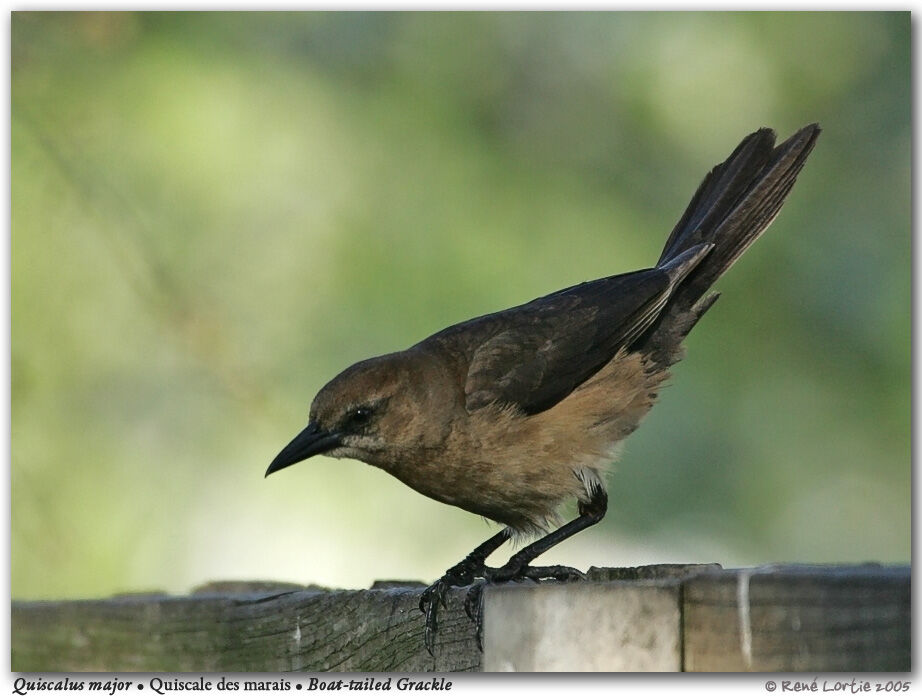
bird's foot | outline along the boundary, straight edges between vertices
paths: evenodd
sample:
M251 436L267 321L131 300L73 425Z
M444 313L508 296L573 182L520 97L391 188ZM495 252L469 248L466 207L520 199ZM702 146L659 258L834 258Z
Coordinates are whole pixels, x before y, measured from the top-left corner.
M425 615L425 627L424 642L429 655L434 655L434 648L438 627L438 612L439 605L447 609L446 597L451 588L470 586L465 599L465 610L468 616L475 624L478 648L482 649L483 618L482 591L486 584L498 584L530 580L536 582L551 580L562 581L585 580L586 576L580 570L566 566L533 566L512 560L500 568L487 567L483 564L466 559L449 570L439 579L422 592L419 605L420 609Z
M587 580L585 574L579 570L572 567L559 565L545 566L530 566L526 564L516 564L511 560L507 564L496 569L485 569L484 577L488 582L496 584L514 581L532 580L538 582L549 580L562 581Z
M483 651L483 589L488 584L497 584L530 580L536 583L549 580L564 581L586 580L585 574L577 569L570 567L557 565L551 566L538 566L518 565L514 567L511 563L496 569L485 567L483 580L478 581L469 588L465 600L465 612L475 625L476 630L475 634L478 648Z
M472 584L477 578L482 577L485 568L483 564L477 564L467 559L446 571L442 577L422 592L419 607L425 615L425 631L424 640L426 648L430 655L434 655L434 647L438 626L438 605L447 609L446 596L451 588L467 586Z

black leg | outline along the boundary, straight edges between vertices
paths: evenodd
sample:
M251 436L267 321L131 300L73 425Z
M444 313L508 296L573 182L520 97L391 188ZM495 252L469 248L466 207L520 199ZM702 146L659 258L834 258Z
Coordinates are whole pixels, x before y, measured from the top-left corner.
M607 510L607 494L600 487L592 490L590 499L587 503L579 505L579 517L524 548L512 556L504 566L497 569L484 568L483 572L485 581L474 584L468 592L465 603L466 612L475 624L478 647L482 650L483 616L482 593L484 583L502 583L529 579L538 582L549 579L564 581L586 578L582 572L567 566L528 566L531 561L560 542L597 523L603 518Z
M442 577L422 593L419 605L420 610L426 614L425 643L428 652L433 655L434 641L438 626L437 621L438 605L446 606L445 595L450 588L471 585L476 578L485 576L485 559L511 537L512 532L510 528L505 528L477 547L459 563L446 571Z
M444 576L422 593L419 607L426 615L425 643L428 651L432 655L437 627L437 609L439 602L445 607L445 595L450 588L475 584L469 589L464 608L477 627L477 642L481 646L482 620L482 583L502 583L529 579L539 581L547 579L568 580L586 577L578 570L564 566L531 567L530 562L557 544L602 520L607 510L607 493L600 488L593 488L588 502L579 504L579 517L573 520L522 549L511 557L506 564L498 568L490 568L485 565L486 558L511 536L512 530L506 528L479 546L457 565L448 570ZM479 578L485 581L473 584Z
M537 557L564 540L602 520L607 510L607 493L598 487L592 491L590 500L579 505L579 517L571 521L554 531L525 547L511 557L509 561L501 568L488 571L487 580L491 582L502 582L532 577L528 572L528 564Z

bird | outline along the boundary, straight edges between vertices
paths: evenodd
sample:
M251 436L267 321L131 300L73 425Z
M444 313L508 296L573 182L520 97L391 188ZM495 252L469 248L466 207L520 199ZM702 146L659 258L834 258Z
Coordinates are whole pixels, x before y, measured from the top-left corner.
M657 399L673 365L684 357L683 339L721 295L710 288L769 226L780 210L822 130L816 123L805 126L777 146L774 130L763 127L745 137L725 161L711 169L667 239L654 267L584 282L510 308L449 326L404 350L366 359L346 368L319 390L310 406L308 425L271 461L265 476L317 455L356 459L384 470L423 495L495 521L503 527L421 593L420 607L425 617L425 643L431 655L438 626L438 608L451 588L470 586L466 606L480 633L481 619L473 608L485 583L581 579L582 572L562 565L536 566L531 562L560 542L601 521L607 511L606 474L622 443L639 425ZM508 541L523 545L500 567L487 567L486 558ZM578 516L564 523L559 512L563 504L576 500Z

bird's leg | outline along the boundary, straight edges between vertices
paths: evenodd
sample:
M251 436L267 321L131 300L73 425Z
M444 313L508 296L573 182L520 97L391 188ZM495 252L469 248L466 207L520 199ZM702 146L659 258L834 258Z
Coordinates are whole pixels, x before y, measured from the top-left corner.
M548 579L569 580L586 578L580 571L567 566L529 566L530 562L560 542L597 523L603 518L607 510L607 495L602 488L592 488L589 501L579 504L579 517L527 546L512 556L506 564L498 568L490 568L485 565L485 559L513 534L510 528L506 528L479 546L458 564L447 571L444 576L423 592L420 602L420 608L426 615L425 645L432 655L437 627L437 607L440 602L445 607L445 595L450 588L474 584L467 595L465 603L466 613L476 624L478 647L482 643L482 591L484 583L502 583L527 579L537 581ZM484 582L473 584L478 578L482 578Z
M495 569L484 567L484 581L474 584L468 592L465 602L466 613L475 624L478 647L482 650L483 616L482 594L485 583L502 583L529 579L538 582L545 579L564 580L585 579L585 575L577 569L565 566L528 566L531 561L560 542L597 523L604 517L607 509L607 495L602 488L593 488L588 502L579 504L579 517L520 550L502 567Z
M483 648L482 640L483 636L483 612L482 595L484 586L488 583L491 576L496 570L485 567L484 574L485 578L475 582L467 592L464 605L466 613L475 625L476 630L475 635L478 647L482 652ZM539 567L527 566L523 572L521 580L528 579L538 582L552 578L559 581L585 579L585 575L577 569L564 566L549 566Z
M529 567L530 562L557 544L602 520L607 510L608 496L602 488L592 488L589 501L579 504L579 516L551 533L528 545L512 556L505 565L495 570L490 569L486 577L489 582L498 583L529 578L535 580L542 578L557 578L569 576L576 570L565 567Z
M453 587L459 587L472 584L476 578L483 577L486 569L485 559L512 536L511 528L505 528L477 547L460 562L446 571L444 575L422 593L419 604L420 610L426 614L425 646L432 656L437 628L437 620L438 604L446 608L445 595Z

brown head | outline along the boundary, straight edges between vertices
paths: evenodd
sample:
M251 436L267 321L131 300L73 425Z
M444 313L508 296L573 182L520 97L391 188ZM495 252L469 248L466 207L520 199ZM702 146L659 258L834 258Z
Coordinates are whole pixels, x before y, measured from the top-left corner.
M278 454L266 471L267 475L318 454L341 458L353 458L387 469L392 464L410 457L421 449L435 447L443 440L450 425L449 410L456 401L450 383L429 357L418 353L400 352L366 360L349 367L324 386L312 401L308 426ZM446 414L444 419L435 418L440 412Z

